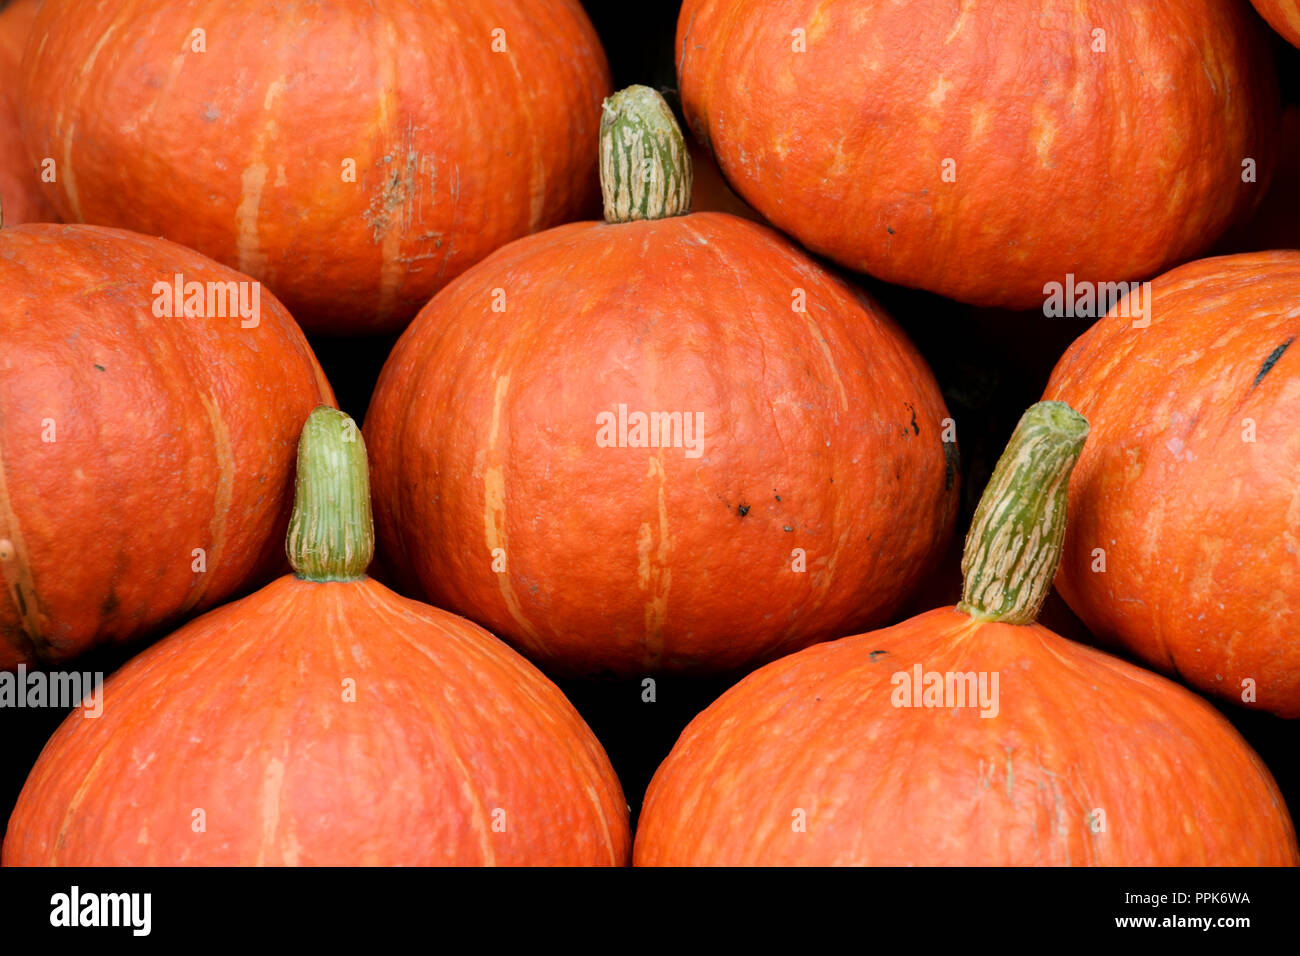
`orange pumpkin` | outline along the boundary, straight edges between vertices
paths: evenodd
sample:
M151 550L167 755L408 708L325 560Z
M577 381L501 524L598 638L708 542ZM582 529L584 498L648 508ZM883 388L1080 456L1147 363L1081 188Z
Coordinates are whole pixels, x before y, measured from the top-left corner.
M365 425L374 456L377 528L385 552L404 585L508 638L545 667L567 673L727 670L788 651L891 614L945 546L959 500L955 445L941 394L923 360L885 313L768 228L723 213L684 214L691 186L681 133L658 93L635 86L606 103L602 160L607 222L575 223L513 243L462 276L430 302L398 344L382 372Z
M317 403L334 401L331 390L300 329L276 299L239 274L171 242L100 227L27 224L0 230L0 670L22 663L66 661L95 644L135 639L269 578L284 565L275 543L288 522L294 445L302 419ZM174 288L178 275L184 284L200 283L216 308L204 317L177 314L187 304L158 290ZM206 290L243 282L246 318Z
M1243 254L1202 260L1176 269L1152 281L1144 320L1111 312L1074 343L1053 371L1045 396L1069 402L1090 418L1094 433L1071 483L1072 522L1057 584L1066 601L1096 635L1122 644L1151 665L1226 699L1288 717L1300 717L1300 493L1300 345L1300 251Z
M729 0L685 0L678 21L679 81L685 117L697 136L710 147L728 181L751 206L813 251L882 279L981 305L1027 308L1041 305L1048 281L1121 281L1145 277L1199 253L1258 202L1274 161L1278 93L1263 31L1241 4L1213 0L1105 0L1084 4L881 2L873 0L790 0L779 4ZM1243 181L1247 160L1257 181Z
M627 862L631 839L622 790L598 741L559 690L509 648L470 622L395 594L363 574L373 548L364 445L349 418L323 407L306 422L299 450L296 503L286 545L295 573L198 619L129 662L104 684L97 720L73 711L45 747L14 808L3 849L4 865L615 865Z
M35 28L42 39L25 62L20 102L28 147L58 160L58 209L69 220L125 227L179 241L265 282L310 332L365 333L399 330L443 284L508 240L573 219L591 206L595 196L596 106L611 84L604 53L578 0L357 0L207 3L202 0L46 0Z
M17 89L21 57L41 0L16 0L6 5L0 4L0 203L5 221L12 225L33 221L55 222L59 220L47 194L55 188L52 184L43 184L23 145L19 122Z
M1255 8L1276 31L1293 45L1300 48L1300 4L1295 0L1250 0Z
M1041 403L1028 410L993 474L966 540L963 600L957 607L933 610L889 628L809 648L753 672L692 721L652 779L638 823L634 859L636 865L1296 865L1300 855L1284 802L1267 769L1226 720L1201 698L1161 677L1057 635L1033 621L1052 581L1065 528L1068 475L1087 433L1087 421L1060 403Z

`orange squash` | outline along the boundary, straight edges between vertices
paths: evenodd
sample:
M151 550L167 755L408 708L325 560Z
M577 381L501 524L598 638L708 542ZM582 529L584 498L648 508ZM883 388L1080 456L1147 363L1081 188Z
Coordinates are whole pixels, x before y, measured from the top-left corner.
M1224 700L1300 718L1300 492L1300 344L1300 251L1224 256L1187 264L1152 281L1148 301L1148 328L1113 311L1077 340L1055 367L1045 395L1077 406L1093 423L1093 435L1071 482L1071 524L1058 581L1060 593L1093 633L1126 647L1148 663Z
M265 282L309 331L346 335L398 331L443 284L508 240L573 219L595 204L596 106L611 87L603 50L578 0L356 0L208 3L203 0L46 0L35 27L41 39L24 63L20 103L28 149L58 161L57 206L66 219L128 228L178 241Z
M692 183L680 132L658 93L636 86L606 103L602 159L607 221L572 224L510 244L451 284L424 309L398 344L381 374L365 426L374 456L377 528L402 584L506 637L546 668L567 672L727 671L887 617L946 546L958 499L955 435L937 385L919 354L884 312L770 229L724 213L685 214Z
M97 720L73 711L44 749L13 810L3 848L4 865L138 866L151 865L618 865L628 861L631 839L622 790L599 743L559 690L512 650L468 621L402 597L363 575L373 548L364 444L349 418L323 407L307 420L299 449L296 503L286 545L294 572L246 598L210 612L139 655L106 681Z
M1099 0L1086 4L879 2L875 0L795 0L762 4L746 0L685 0L677 23L678 73L684 114L697 137L709 146L728 182L763 216L815 252L895 284L917 287L973 304L1021 309L1041 306L1047 282L1138 280L1200 253L1259 202L1274 164L1278 86L1263 30L1243 4L1218 0Z
M1284 801L1264 764L1214 708L1191 692L1153 673L1060 637L1033 621L1051 583L1065 530L1068 475L1087 434L1088 422L1067 406L1052 402L1033 406L1022 419L976 511L963 560L964 598L956 607L932 610L892 627L808 648L750 674L692 721L652 779L639 820L633 861L638 865L1296 865L1300 855Z
M19 121L17 90L20 64L26 41L41 0L15 0L7 5L0 4L0 203L3 207L4 219L11 225L32 221L55 222L59 220L49 200L49 194L54 188L53 184L43 184L35 167L30 161L23 143Z
M0 229L0 670L26 663L66 661L94 645L136 639L271 578L284 564L276 544L289 519L294 444L304 415L334 396L303 334L284 308L251 280L188 249L160 239L102 227L28 224ZM177 278L203 286L206 317L179 315L186 303L161 295L160 288L174 289ZM242 289L246 319L224 295L229 282ZM220 301L205 294L212 286L224 292Z

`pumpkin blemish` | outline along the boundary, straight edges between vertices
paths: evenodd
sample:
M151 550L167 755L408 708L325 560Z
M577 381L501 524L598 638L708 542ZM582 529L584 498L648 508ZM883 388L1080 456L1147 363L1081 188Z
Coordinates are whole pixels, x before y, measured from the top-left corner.
M1295 341L1295 336L1289 338L1274 350L1266 359L1262 365L1253 382L1251 387L1252 389L1258 386L1262 380L1276 364L1289 347Z

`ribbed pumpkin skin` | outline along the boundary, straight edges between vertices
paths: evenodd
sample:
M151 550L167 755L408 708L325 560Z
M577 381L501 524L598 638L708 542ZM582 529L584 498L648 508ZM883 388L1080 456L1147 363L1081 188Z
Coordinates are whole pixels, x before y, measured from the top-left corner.
M710 144L727 179L748 203L811 250L888 281L980 305L1028 308L1042 305L1045 282L1142 279L1202 251L1230 224L1257 204L1272 168L1278 97L1263 32L1242 5L1214 0L1092 0L1080 4L919 2L888 3L871 0L685 0L678 23L679 77L684 114L697 137ZM1242 183L1242 161L1256 159L1260 182ZM1094 29L1105 29L1106 53L1092 53ZM795 29L803 29L806 52L795 52Z
M32 221L57 222L57 215L46 195L55 191L54 184L41 185L35 165L30 162L23 142L19 122L17 90L20 64L27 37L41 0L16 0L0 10L0 203L5 223L12 225Z
M47 0L36 28L45 38L23 65L23 123L29 149L60 161L58 207L66 219L120 226L173 239L266 282L308 330L356 334L400 329L442 284L511 239L581 216L598 191L595 168L599 102L610 91L608 69L598 39L577 0L352 0L212 4L198 0ZM205 29L207 53L191 53L191 31ZM495 29L504 30L505 52L492 52ZM355 160L355 182L343 180L348 159Z
M1067 641L1043 627L980 622L952 609L939 609L884 630L812 647L762 668L728 691L689 725L652 781L639 819L634 860L639 865L1292 865L1300 861L1285 804L1265 766L1214 707L1170 681L1092 649ZM927 671L998 671L1000 712L984 719L977 708L892 707L892 675L918 663ZM794 829L799 808L805 812L805 832ZM1088 822L1104 810L1104 832Z
M1131 319L1108 315L1075 342L1053 371L1045 396L1068 402L1088 418L1093 429L1070 483L1070 524L1056 584L1066 601L1096 635L1120 641L1147 662L1201 689L1242 704L1243 678L1257 683L1257 707L1288 717L1300 716L1300 497L1300 345L1300 252L1268 252L1213 258L1186 265L1152 281L1151 327L1134 330ZM1105 573L1092 572L1097 547L1105 550Z
M943 549L952 527L958 495L955 446L940 441L946 408L926 364L890 319L772 230L724 213L702 213L656 221L572 224L511 244L466 274L431 301L395 348L380 377L364 429L372 460L377 534L391 565L435 603L474 618L549 669L579 673L725 670L793 649L888 615ZM631 411L702 414L702 456L688 459L685 448L598 447L598 416L623 404ZM796 288L806 294L806 313L792 311ZM806 572L795 572L795 549L805 549ZM497 289L504 293L505 311L491 311ZM497 548L506 570L492 568Z
M334 396L299 327L269 293L262 289L259 325L247 329L235 318L155 318L153 284L181 273L187 281L248 281L245 277L171 242L100 227L29 224L0 231L0 542L0 648L0 669L38 660L63 662L96 643L128 640L183 614L197 612L284 569L283 538L292 498L291 478L298 432L311 409ZM192 571L197 547L205 550L206 572Z
M135 658L105 683L103 716L93 720L74 712L49 741L16 804L3 848L3 865L623 865L631 845L626 802L601 746L560 691L513 651L468 621L401 597L371 579L322 584L285 576L250 597L208 613ZM503 832L492 831L495 809L505 810ZM203 809L206 831L194 832L196 809ZM343 700L347 680L355 681L355 701Z
M1277 32L1295 46L1300 47L1300 4L1295 0L1251 0L1254 7Z

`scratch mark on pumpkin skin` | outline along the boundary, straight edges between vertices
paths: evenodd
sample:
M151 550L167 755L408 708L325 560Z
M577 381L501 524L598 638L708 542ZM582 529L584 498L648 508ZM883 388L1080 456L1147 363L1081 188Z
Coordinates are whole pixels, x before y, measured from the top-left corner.
M52 845L48 847L52 856L51 862L57 865L68 862L59 852L65 847L67 833L77 818L82 801L96 779L102 764L109 763L117 770L116 753L110 758L110 752L114 749L110 741L109 745L100 747L72 797L66 806Z
M503 573L491 572L496 579L506 609L527 636L536 637L537 631L523 613L511 582L513 565L506 542L506 509L504 489L504 470L500 464L485 469L484 480L485 507L484 526L488 555L494 554L499 547L505 555L507 571ZM510 380L509 374L498 377L496 384L487 452L490 456L495 452L500 431L501 419Z
M694 23L699 14L700 10L697 8L693 13L691 19L683 36L677 64L677 75L680 77L683 71L683 67L686 56L687 45L692 31Z
M453 238L456 234L457 218L459 209L460 191L460 164L456 163L453 170L449 190L453 198L453 203L449 226L447 232ZM446 244L446 251L438 273L437 281L440 286L456 244L452 238Z
M401 258L404 234L411 217L411 206L416 197L419 157L413 147L413 125L408 121L400 141L392 149L392 165L381 168L379 192L363 216L373 227L374 241L381 246L380 278L377 311L380 318L386 318L392 314L405 271ZM382 43L377 40L375 45L389 52L378 57L380 63L378 99L379 112L378 125L381 130L388 130L391 116L398 112L396 98L399 82L396 72L397 51L399 46L395 23L388 19Z
M1259 385L1264 378L1272 369L1295 340L1294 336L1289 338L1274 350L1267 358L1262 365L1251 386L1252 390Z

